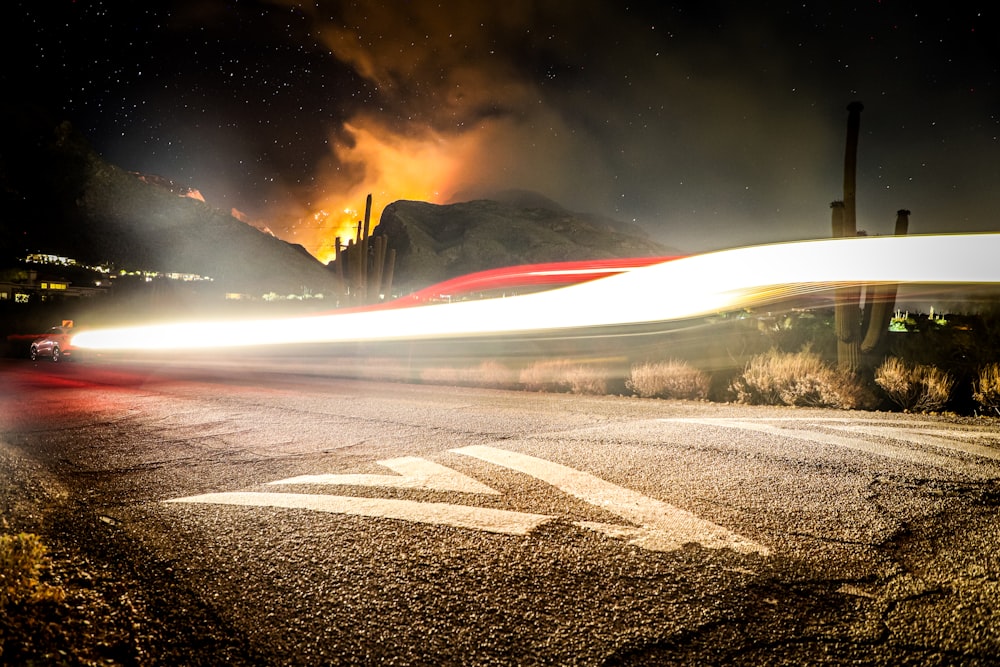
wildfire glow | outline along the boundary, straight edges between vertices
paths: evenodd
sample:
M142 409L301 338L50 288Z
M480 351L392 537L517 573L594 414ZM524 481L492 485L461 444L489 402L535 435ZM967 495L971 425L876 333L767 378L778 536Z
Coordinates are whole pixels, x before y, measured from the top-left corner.
M193 322L81 332L71 342L75 347L99 350L189 350L289 344L403 340L577 330L589 327L664 322L712 314L836 286L879 283L920 284L1000 284L1000 234L976 234L836 239L749 247L681 258L559 289L510 298L323 315L310 317L232 322Z
M336 170L318 176L330 192L337 192L321 201L314 218L318 224L310 238L302 241L303 245L322 262L326 263L335 257L334 239L339 236L343 244L356 237L357 222L363 219L363 205L368 194L372 194L373 202L370 224L372 230L378 224L383 209L387 204L400 200L414 200L438 203L445 201L460 181L463 166L472 161L479 150L480 141L478 132L446 137L426 129L418 135L402 135L380 126L372 119L359 118L344 127L352 137L352 146L335 143ZM332 215L326 211L342 211Z

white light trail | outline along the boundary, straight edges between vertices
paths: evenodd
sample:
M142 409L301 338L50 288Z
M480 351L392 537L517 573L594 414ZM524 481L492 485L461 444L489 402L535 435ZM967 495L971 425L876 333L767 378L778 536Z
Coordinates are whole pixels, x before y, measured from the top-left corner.
M403 340L570 330L586 327L664 322L712 314L830 287L854 284L1000 284L1000 233L834 239L756 246L690 256L567 287L517 297L282 319L187 322L90 331L77 334L71 343L76 347L97 350L190 350L271 345Z

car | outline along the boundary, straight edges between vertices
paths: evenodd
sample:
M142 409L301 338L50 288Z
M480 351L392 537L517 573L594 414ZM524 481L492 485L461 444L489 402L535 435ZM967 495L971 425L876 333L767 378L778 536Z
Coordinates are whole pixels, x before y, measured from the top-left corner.
M70 341L73 332L71 327L63 326L57 326L51 328L47 333L32 342L30 348L30 359L35 361L43 357L48 357L54 362L58 362L64 358L72 358L73 351Z

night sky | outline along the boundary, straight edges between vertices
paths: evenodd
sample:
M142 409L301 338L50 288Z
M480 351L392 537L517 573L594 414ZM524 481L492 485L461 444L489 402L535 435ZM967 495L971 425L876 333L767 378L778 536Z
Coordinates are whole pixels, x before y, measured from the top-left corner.
M105 159L127 170L155 174L198 189L211 206L236 210L323 257L339 223L359 220L367 193L374 193L375 217L391 201L410 198L446 204L509 188L539 191L569 208L639 222L657 240L689 252L830 235L830 201L842 198L846 107L853 99L863 101L858 170L858 227L872 233L891 233L897 208L911 209L911 233L1000 230L1000 39L995 2L732 2L637 3L591 0L478 2L467 0L377 2L16 0L3 25L8 52L3 84L10 98L36 102L75 124Z

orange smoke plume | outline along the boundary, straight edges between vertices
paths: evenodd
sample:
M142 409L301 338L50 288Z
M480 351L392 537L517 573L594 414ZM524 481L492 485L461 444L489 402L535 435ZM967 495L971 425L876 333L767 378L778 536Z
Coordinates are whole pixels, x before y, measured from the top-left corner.
M446 201L461 180L461 168L478 153L479 140L475 133L446 137L428 129L414 135L404 136L382 127L370 118L358 117L344 127L353 140L351 145L335 143L334 155L336 166L317 176L328 194L318 202L311 238L303 239L302 244L324 264L335 257L335 239L339 236L343 245L356 236L358 222L363 219L363 209L366 196L372 193L371 229L376 226L386 205L398 200L415 200L439 203Z
M371 228L376 226L386 205L399 200L414 200L440 204L455 201L456 195L484 189L537 188L559 193L567 178L584 183L589 192L601 192L612 180L599 164L594 164L594 148L582 142L567 144L561 138L571 133L557 115L544 110L537 110L521 119L502 118L486 119L446 133L427 127L410 126L406 135L389 128L368 117L357 117L343 127L354 141L349 145L331 140L335 147L329 165L318 172L317 179L327 195L320 198L315 222L299 242L324 263L335 257L335 238L339 236L343 245L355 237L367 193L373 196ZM561 165L588 165L587 169L568 172Z

